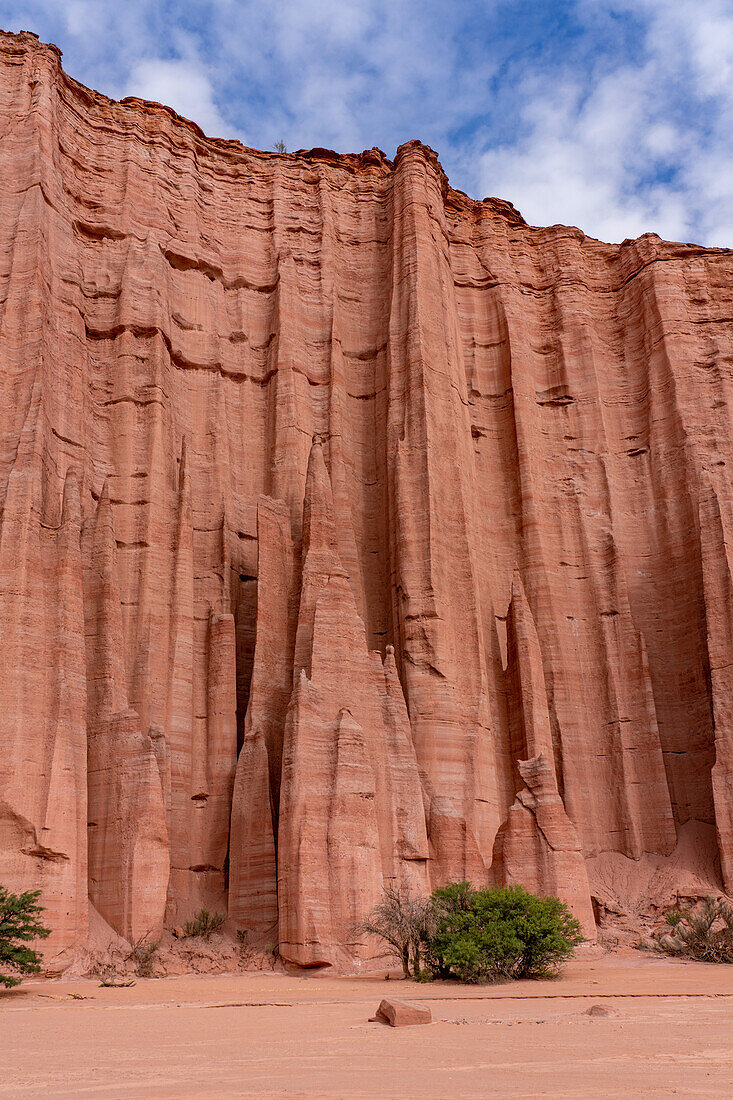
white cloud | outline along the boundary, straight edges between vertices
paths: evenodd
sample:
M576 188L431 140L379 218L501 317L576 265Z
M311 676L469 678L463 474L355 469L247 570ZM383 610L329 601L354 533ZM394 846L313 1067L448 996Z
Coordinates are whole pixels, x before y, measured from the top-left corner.
M651 229L670 239L690 239L713 245L733 245L733 12L726 0L577 0L577 8L589 34L602 43L610 16L624 13L641 21L641 58L635 65L599 54L595 67L588 68L574 104L562 99L552 76L521 92L523 130L513 144L486 150L481 160L481 183L484 189L512 199L529 221L539 225L554 221L574 222L593 235L618 239ZM537 103L545 105L544 117L537 116Z
M134 66L127 82L125 94L155 101L171 107L180 114L196 122L210 137L233 137L232 128L222 117L215 102L213 85L202 66L193 60L173 60L153 58L139 62Z
M497 63L487 50L469 58L460 39L467 11L476 10L472 0L457 0L452 6L431 0L272 0L267 5L251 0L215 0L212 22L221 50L219 61L226 73L237 73L263 102L250 126L252 140L266 147L282 135L290 149L320 144L352 152L378 144L391 154L399 143L415 136L446 148L448 131L465 121L465 111L483 107L488 93L487 78ZM495 1L482 0L484 25L491 27Z
M639 174L652 174L654 166L663 167L670 154L679 149L683 139L672 123L652 124L648 99L651 74L621 68L599 80L589 96L582 85L536 82L517 90L525 104L523 114L526 136L512 145L487 150L480 159L480 176L484 192L510 199L532 224L575 224L596 237L616 241L652 230L667 238L681 239L693 232L682 199L675 187L634 187Z
M104 9L105 5L97 3L92 0L67 0L63 6L63 16L69 33L75 36L89 37L103 34L106 28L107 20Z

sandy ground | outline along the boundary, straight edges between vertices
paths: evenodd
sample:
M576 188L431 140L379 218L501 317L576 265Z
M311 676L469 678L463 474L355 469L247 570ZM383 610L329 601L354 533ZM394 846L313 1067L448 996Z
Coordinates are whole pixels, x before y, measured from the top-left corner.
M421 985L375 977L356 979L294 977L271 973L138 980L132 989L108 989L86 980L29 983L0 997L0 1095L4 1098L53 1098L368 1097L717 1097L733 1097L733 967L668 961L641 955L571 963L559 980L486 987L463 987L442 983ZM396 1030L368 1020L385 994L430 1005L433 1024ZM612 1015L588 1016L591 1005L604 1005Z

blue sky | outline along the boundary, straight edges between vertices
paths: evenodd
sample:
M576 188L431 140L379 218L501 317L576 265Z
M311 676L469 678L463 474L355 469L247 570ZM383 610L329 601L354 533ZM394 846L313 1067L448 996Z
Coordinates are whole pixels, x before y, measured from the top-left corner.
M733 0L303 0L0 0L0 26L9 30L29 29L63 49L65 68L73 77L115 98L134 94L164 102L197 122L212 136L238 137L248 145L270 149L279 138L291 149L324 146L347 152L379 145L390 157L401 142L416 137L436 148L453 185L476 197L495 195L511 200L531 224L570 223L611 242L652 230L667 238L733 247Z

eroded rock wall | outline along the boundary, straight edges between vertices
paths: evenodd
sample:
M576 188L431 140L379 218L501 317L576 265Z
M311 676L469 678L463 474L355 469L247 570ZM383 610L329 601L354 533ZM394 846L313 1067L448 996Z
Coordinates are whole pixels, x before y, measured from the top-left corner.
M530 228L506 202L471 200L450 188L432 150L411 141L390 162L378 149L344 157L322 150L277 156L210 139L166 108L133 100L117 105L65 76L58 51L26 35L0 35L0 734L0 881L12 888L42 888L54 931L50 951L72 949L87 937L87 896L115 931L133 938L209 905L280 946L284 956L305 966L361 953L351 928L389 882L422 891L444 880L519 881L566 896L592 933L591 897L668 865L684 877L697 848L717 887L733 890L730 552L733 518L730 403L733 362L733 256L725 250L665 243L653 235L609 246L568 227Z

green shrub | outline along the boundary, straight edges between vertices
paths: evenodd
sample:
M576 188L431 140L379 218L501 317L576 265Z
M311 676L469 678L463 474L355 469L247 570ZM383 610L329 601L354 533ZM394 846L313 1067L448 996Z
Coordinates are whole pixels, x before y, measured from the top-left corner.
M515 978L543 976L553 973L583 939L579 923L564 903L553 897L537 897L518 887L477 890L469 882L459 882L437 889L430 898L415 898L392 887L386 888L382 899L369 916L356 926L355 933L375 935L385 942L388 952L401 962L405 978L424 979L427 975L443 979L454 978L464 982L488 982ZM423 959L428 973L421 968Z
M226 921L226 914L215 912L210 912L207 908L202 908L191 921L186 922L184 929L184 935L186 938L195 937L201 937L208 940L212 934L220 930Z
M666 922L673 927L673 932L659 937L658 950L665 954L706 962L733 963L733 909L725 900L708 897L692 911L678 910L671 921L668 914L665 915Z
M28 942L40 938L46 938L50 933L50 929L41 924L39 918L45 909L37 903L41 891L27 892L17 895L0 886L0 984L9 988L19 984L23 975L39 973L41 969L41 955L27 946ZM14 974L4 973L9 968Z
M519 886L477 890L464 881L437 889L432 897L437 916L437 928L426 944L426 960L435 977L452 978L471 983L546 976L556 971L560 964L572 955L574 947L583 940L580 926L566 905L555 897L536 897Z

